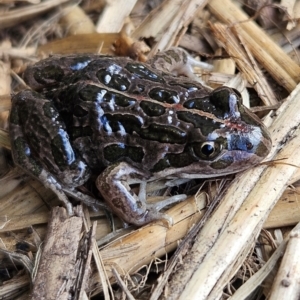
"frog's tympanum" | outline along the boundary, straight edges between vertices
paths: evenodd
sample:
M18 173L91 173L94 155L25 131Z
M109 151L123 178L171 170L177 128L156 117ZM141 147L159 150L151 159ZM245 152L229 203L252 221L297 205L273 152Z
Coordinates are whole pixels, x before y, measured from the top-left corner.
M190 59L182 49L172 49L159 55L147 64L141 63L125 58L78 54L66 56L54 56L41 61L27 69L24 75L26 83L34 90L24 90L13 97L10 119L10 132L13 157L17 165L52 189L66 205L70 214L73 209L65 194L78 194L76 188L86 182L92 174L98 174L96 185L112 210L126 222L138 225L143 225L153 220L164 219L171 222L170 217L157 211L171 202L166 201L159 205L148 204L132 192L129 185L133 183L143 183L163 178L206 178L229 174L244 170L260 162L269 152L271 145L269 134L260 120L241 104L241 96L238 91L224 86L213 90L194 80L184 77L176 77L167 71L177 71L181 68L190 73Z

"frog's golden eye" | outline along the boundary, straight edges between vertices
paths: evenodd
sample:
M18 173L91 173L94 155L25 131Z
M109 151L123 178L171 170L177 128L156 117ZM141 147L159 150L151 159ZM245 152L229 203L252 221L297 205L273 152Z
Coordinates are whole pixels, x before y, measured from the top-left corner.
M219 143L211 141L207 141L207 142L196 144L198 145L194 145L193 149L196 156L206 159L211 159L218 155L219 154L221 150L221 146Z

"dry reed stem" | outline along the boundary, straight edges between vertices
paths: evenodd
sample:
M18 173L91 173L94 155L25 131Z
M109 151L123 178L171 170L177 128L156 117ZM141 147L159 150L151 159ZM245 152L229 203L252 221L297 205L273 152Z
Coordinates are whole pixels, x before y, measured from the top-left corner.
M186 30L183 26L184 17L186 14L188 10L188 5L189 5L188 1L183 1L181 6L179 8L174 17L168 25L168 27L158 36L161 37L157 39L157 43L155 45L151 50L148 56L150 58L152 58L158 51L162 51L169 48L173 46L177 46L178 44L178 40L179 36L177 36L183 34ZM194 1L189 1L192 2Z
M77 254L79 241L81 236L82 222L82 218L74 216L70 217L68 216L65 208L57 207L53 209L51 219L48 227L47 236L44 241L43 250L39 263L37 275L33 283L32 299L58 299L65 300L69 299L70 289L72 289L77 275L75 265L76 267Z
M44 1L38 4L20 8L0 13L0 29L11 27L15 25L19 24L24 21L29 20L33 18L54 8L66 3L71 2L70 0L52 0L48 1Z
M95 237L97 222L93 222L92 226L86 231L88 236L86 240L87 244L84 248L86 248L86 251L82 251L81 256L83 262L80 267L80 276L77 275L76 280L76 293L74 298L82 299L87 298L87 290L89 290L90 277L91 271L91 267ZM74 289L74 287L71 288Z
M12 48L0 47L0 55L1 57L20 58L27 58L32 56L35 55L36 51L36 47L17 48Z
M2 61L0 61L0 83L1 81L0 88L0 95L7 95L11 93L11 83L10 68L11 68L9 63L6 63Z
M66 13L64 14L60 20L60 22L63 26L67 28L67 34L71 36L73 35L82 34L94 33L96 31L95 26L91 19L87 16L83 9L78 6L74 6L74 7L65 9Z
M96 32L107 33L117 33L121 32L122 28L126 21L127 16L128 17L137 1L138 0L110 0L108 5L106 5L97 23L96 28Z
M223 58L225 59L218 60L214 60L213 63L214 68L213 69L214 71L219 73L222 74L228 75L233 77L236 71L236 65L235 61L231 58ZM222 55L222 50L221 48L216 52L216 56L221 55ZM231 79L229 78L228 77L226 81L223 82L225 83Z
M146 37L155 36L157 42L150 52L148 56L150 58L159 50L164 50L173 46L177 46L179 43L180 37L184 34L191 19L193 19L198 11L202 9L206 4L208 0L194 0L190 1L184 0L178 0L174 1L168 1L164 2L149 15L132 34L132 37L137 39L141 37Z
M6 216L6 218L5 222L1 222L1 225L0 232L7 232L19 230L32 226L40 224L46 224L48 221L49 217L49 213L47 212L41 212L37 213L31 213L30 215L30 219L28 215L18 215Z
M257 60L261 63L263 67L267 69L272 76L278 83L286 88L290 92L296 87L296 83L299 81L300 67L287 55L283 51L278 45L274 43L264 31L257 25L243 12L229 0L213 0L208 3L209 10L218 18L230 26L234 26L238 33L243 37L243 41L248 41L247 45Z
M38 50L38 54L48 55L57 53L62 54L87 53L99 53L101 48L101 54L108 54L113 55L112 45L120 36L120 34L111 34L93 33L88 34L80 34L53 41L39 47Z
M3 190L8 189L4 195L1 198L0 215L8 215L8 221L12 217L23 215L27 216L33 213L37 213L47 211L46 202L49 206L53 205L57 205L59 203L53 193L46 189L42 184L35 180L21 173L22 175L17 175L13 178L9 178L6 182L5 178L1 180ZM11 226L7 224L8 228ZM4 232L5 228L1 231ZM12 190L13 186L15 188Z
M29 295L25 292L27 291L29 286L28 275L26 274L17 274L16 276L4 284L0 286L0 294L3 298L4 299L19 299L23 300L20 297L20 291L22 292L23 291L24 300L29 299Z
M109 284L109 279L105 270L105 268L101 254L98 247L97 242L95 237L93 237L92 242L92 248L94 263L95 261L96 274L94 274L94 278L96 278L96 282L101 282L101 286L103 294L105 299L109 299L109 294L113 295L112 289L110 283ZM88 231L91 226L95 226L96 222L91 223L90 216L88 209L84 209L84 219L83 217L85 231Z
M5 93L2 97L1 93L2 94L1 92L0 97L0 113L5 111L9 111L9 110L11 106L11 99L10 95L6 94L5 96Z
M288 226L292 226L297 223L300 219L300 187L295 188L287 188L271 212L264 224L264 228L279 228Z
M1 146L6 148L9 149L10 149L10 143L9 136L8 132L1 129L0 130L0 144Z
M291 299L298 299L300 292L300 284L299 286L300 278L300 256L296 254L299 252L300 242L300 222L290 233L285 253L280 264L280 267L276 275L271 291L270 295L268 295L268 299L272 300Z
M59 204L59 203L55 195L36 180L30 179L24 182L24 178L20 177L16 177L6 181L1 180L1 184L5 189L3 187L2 191L6 190L6 194L1 194L1 207L0 214L2 218L0 225L0 231L2 239L6 242L6 233L26 228L33 226L42 225L40 228L45 228L49 217L49 208ZM98 225L96 234L96 238L100 239L107 235L110 231L109 225L102 211L92 214L92 217L98 219Z
M178 12L170 22L169 26L158 41L156 45L152 49L149 55L150 57L159 50L164 50L169 48L173 46L178 46L181 39L187 30L190 23L195 17L199 11L203 9L206 4L207 4L208 0L185 0L180 8Z
M298 1L296 1L293 11L293 15L296 21L297 20L300 18L300 2ZM298 23L294 22L294 25ZM289 30L291 29L289 28L288 28Z
M146 38L155 37L161 36L166 29L169 25L172 20L179 12L180 8L186 0L172 0L162 2L158 7L157 7L151 11L148 15L138 26L131 35L131 37L137 40L144 37Z
M280 6L284 8L286 11L286 15L284 19L289 20L286 27L289 31L290 30L295 27L296 22L295 21L296 18L294 13L296 2L299 2L295 0L281 0Z
M230 298L230 300L236 300L245 299L249 296L250 296L252 292L256 290L258 286L260 286L263 282L276 267L278 260L280 260L282 256L282 254L285 250L286 249L287 239L283 240L275 251L269 259L259 271L257 272L251 277L236 291L234 293Z
M274 105L278 103L274 94L263 74L251 56L245 45L243 45L243 41L238 40L238 39L231 30L224 25L218 23L210 24L213 32L216 36L216 40L223 46L226 51L230 56L236 63L239 69L248 82L252 85L265 105Z
M10 64L11 63L7 62L0 61L0 96L2 96L7 97L11 92L11 82L12 82L10 74ZM0 116L0 124L1 128L6 129L7 129L7 124L2 120L6 120L8 116L8 111L3 111L5 110L1 109ZM0 137L1 142L3 142L7 147L7 135L2 130ZM7 100L5 104L4 102L2 105L7 107Z

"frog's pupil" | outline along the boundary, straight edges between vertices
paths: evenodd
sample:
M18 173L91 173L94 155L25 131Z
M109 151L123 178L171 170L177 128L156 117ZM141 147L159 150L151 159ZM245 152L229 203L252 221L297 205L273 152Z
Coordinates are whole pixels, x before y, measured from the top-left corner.
M214 150L214 147L213 146L209 144L206 144L202 146L201 150L203 155L207 156L211 156L209 155L213 154Z

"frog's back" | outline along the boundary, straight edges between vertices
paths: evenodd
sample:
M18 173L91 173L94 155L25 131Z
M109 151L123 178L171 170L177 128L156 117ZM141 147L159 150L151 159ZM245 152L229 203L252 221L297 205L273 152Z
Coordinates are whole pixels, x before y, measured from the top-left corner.
M178 112L187 110L193 101L209 102L207 89L197 82L192 82L186 78L179 78L154 69L147 65L135 62L129 59L95 56L88 63L76 58L76 62L72 63L72 57L57 58L58 62L52 60L52 68L59 69L59 66L69 66L63 68L65 80L59 84L59 88L48 89L43 93L47 98L52 99L63 117L73 145L91 168L101 168L118 161L126 160L137 166L142 166L151 169L167 152L176 153L183 152L192 130L190 122L186 122L184 114L180 116ZM194 134L194 141L206 140L198 128Z

